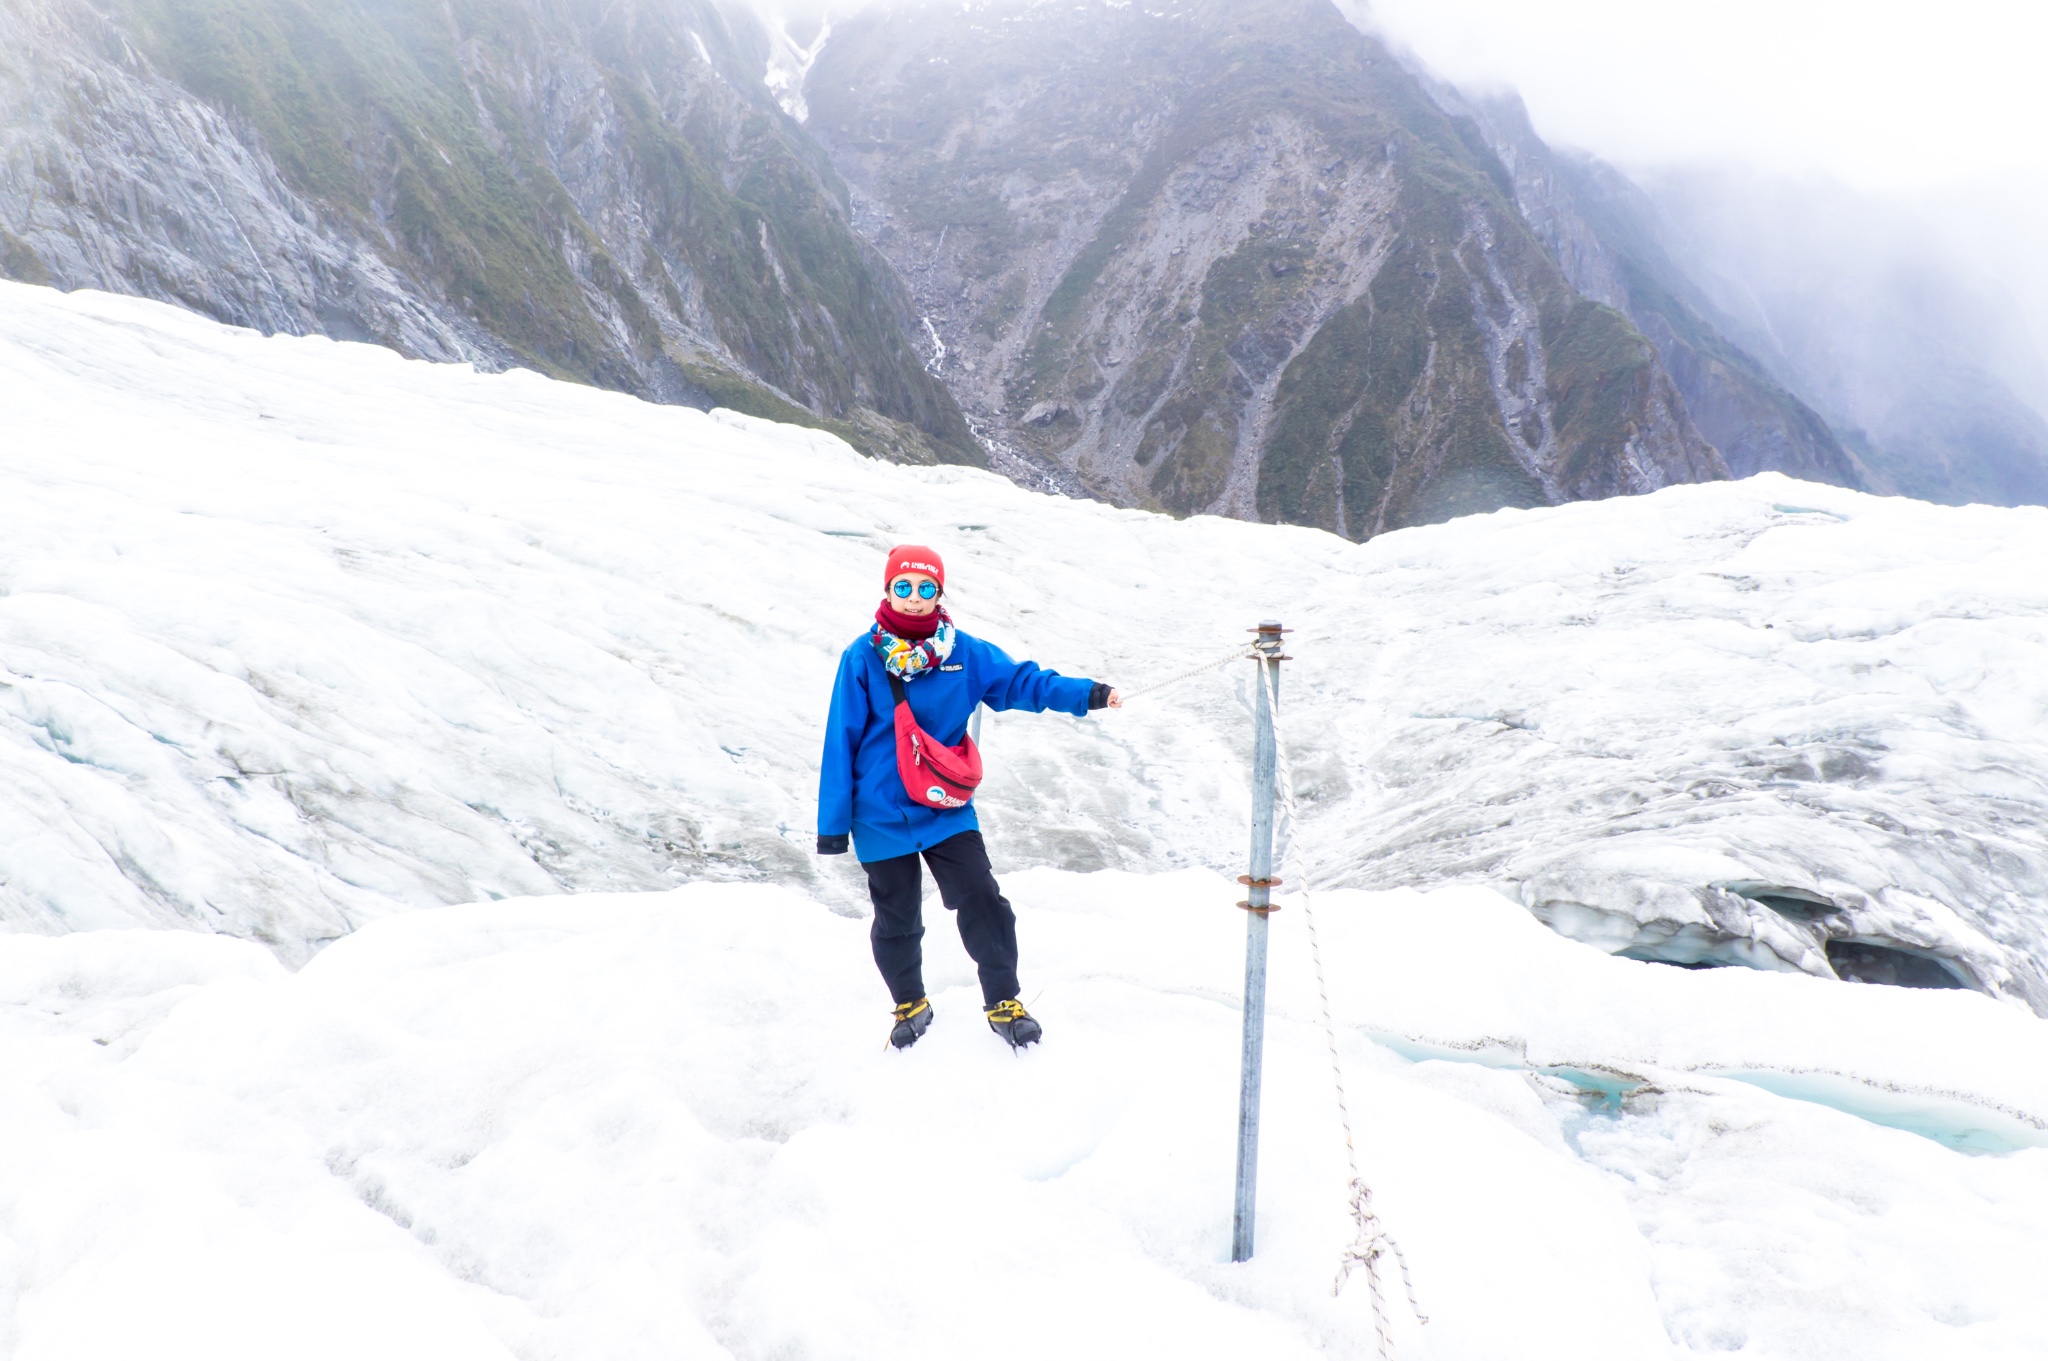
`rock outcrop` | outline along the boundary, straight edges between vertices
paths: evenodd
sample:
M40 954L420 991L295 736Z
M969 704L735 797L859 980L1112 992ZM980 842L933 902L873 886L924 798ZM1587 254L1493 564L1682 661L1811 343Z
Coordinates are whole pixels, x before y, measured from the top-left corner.
M1320 525L1354 538L1476 511L1613 495L1728 475L1651 343L1624 313L1576 289L1519 212L1511 181L1472 121L1447 115L1391 56L1323 0L1202 0L1161 13L1135 6L1054 6L1011 0L983 6L875 9L838 25L808 74L809 125L855 190L855 222L904 277L933 332L933 359L979 431L1013 469L1125 504Z
M2041 431L2016 419L1970 425L1992 455L1956 453L1950 426L1926 420L1860 456L1748 351L1666 250L1642 195L1603 165L1544 147L1515 101L1471 101L1406 68L1327 0L1188 0L1170 9L1021 0L880 7L796 32L764 25L743 0L510 0L489 6L402 0L0 0L0 277L145 295L256 329L374 341L413 356L537 370L667 401L719 406L829 429L878 457L989 464L1025 482L1133 506L1319 525L1354 538L1476 511L1594 498L1767 469L1850 486L1921 490L1884 460L1895 443L1947 488L1983 461L2006 500L2032 495Z
M0 15L0 272L17 279L141 294L263 330L375 340L416 356L531 368L665 400L720 404L835 429L868 450L914 461L982 461L982 452L911 338L917 321L888 267L847 226L843 185L759 80L767 39L704 0L599 6L543 0L489 7L358 0L116 0L105 14L80 0L8 0Z
M1517 205L1577 291L1625 313L1655 346L1702 434L1717 446L1735 477L1776 470L1798 478L1859 489L1868 486L1867 471L1841 442L1824 418L1772 377L1763 364L1728 338L1727 322L1671 258L1659 238L1655 210L1640 190L1612 168L1591 157L1553 150L1537 136L1518 97L1472 100L1434 84L1431 93L1448 112L1471 118L1512 178Z

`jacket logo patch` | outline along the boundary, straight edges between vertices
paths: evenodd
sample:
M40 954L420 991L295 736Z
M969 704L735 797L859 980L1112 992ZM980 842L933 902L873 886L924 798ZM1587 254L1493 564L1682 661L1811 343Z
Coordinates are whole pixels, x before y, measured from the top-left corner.
M938 669L943 672L956 672L962 670L964 664L951 664L949 665L943 665Z

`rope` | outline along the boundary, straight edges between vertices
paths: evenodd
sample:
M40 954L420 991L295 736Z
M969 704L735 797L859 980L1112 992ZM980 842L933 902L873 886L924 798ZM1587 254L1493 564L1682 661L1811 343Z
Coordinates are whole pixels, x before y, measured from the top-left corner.
M1172 686L1235 661L1258 655L1255 649L1246 644L1229 653L1176 675L1149 683L1133 689L1120 689L1120 696L1125 703L1136 697Z
M1381 1360L1392 1361L1394 1351L1381 1276L1381 1257L1391 1254L1398 1266L1410 1308L1420 1323L1428 1323L1417 1302L1406 1254L1372 1208L1372 1191L1360 1173L1334 1022L1306 874L1300 858L1297 832L1299 820L1291 768L1280 724L1278 698L1272 668L1261 661L1257 668L1271 716L1285 833L1279 863L1297 885L1313 963L1339 1116L1344 1136L1349 1174L1349 1206L1358 1231L1353 1241L1343 1252L1331 1291L1339 1296L1353 1270L1362 1267L1367 1277Z

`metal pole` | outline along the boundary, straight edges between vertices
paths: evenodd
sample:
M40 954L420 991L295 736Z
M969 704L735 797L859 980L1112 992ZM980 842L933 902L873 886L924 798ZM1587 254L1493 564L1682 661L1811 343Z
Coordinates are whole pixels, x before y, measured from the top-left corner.
M1249 873L1240 880L1247 885L1247 944L1239 1125L1231 1261L1243 1262L1253 1255L1270 898L1274 820L1276 760L1274 725L1268 697L1268 683L1277 702L1283 628L1271 619L1259 625L1254 646L1263 656L1254 664L1267 669L1256 688L1252 818Z

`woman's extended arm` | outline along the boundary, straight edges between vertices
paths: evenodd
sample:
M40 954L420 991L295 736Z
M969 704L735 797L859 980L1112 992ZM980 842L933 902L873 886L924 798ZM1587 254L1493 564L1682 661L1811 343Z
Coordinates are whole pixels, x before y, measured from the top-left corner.
M1021 709L1036 712L1052 709L1080 716L1109 704L1114 693L1106 684L1085 679L1063 676L1029 661L1014 661L998 647L984 643L980 645L986 649L982 703L995 710Z

